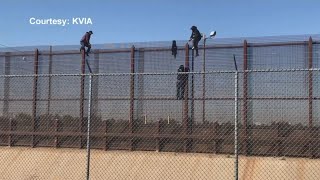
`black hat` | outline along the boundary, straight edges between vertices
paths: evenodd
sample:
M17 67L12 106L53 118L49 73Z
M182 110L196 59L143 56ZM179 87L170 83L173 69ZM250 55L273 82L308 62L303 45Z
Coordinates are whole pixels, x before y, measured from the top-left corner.
M93 32L91 31L88 32L91 34L93 34Z
M195 26L193 26L189 29L194 30L198 28Z

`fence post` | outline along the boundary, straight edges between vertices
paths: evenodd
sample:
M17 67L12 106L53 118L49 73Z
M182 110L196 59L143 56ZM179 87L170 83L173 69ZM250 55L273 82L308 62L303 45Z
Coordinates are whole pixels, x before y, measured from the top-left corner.
M184 100L183 117L183 126L185 138L185 146L184 150L186 153L189 149L189 141L187 135L188 137L189 131L189 125L190 127L189 120L188 102L189 100L189 88L188 83L189 85L188 78L189 74L186 74L187 79L185 81L186 83L184 87L185 89ZM189 47L188 42L185 46L185 69L189 70Z
M9 129L10 133L8 137L8 146L12 146L12 137L11 133L12 129L12 117L9 117L9 104L10 86L10 79L9 77L5 77L4 80L4 93L3 110L3 114L9 121ZM10 75L10 52L6 52L5 55L5 75Z
M10 79L9 77L5 77L4 80L4 95L3 110L3 114L4 116L8 116L9 108L9 104L10 86L9 88L10 84ZM10 52L6 52L5 55L5 75L10 75L10 63L11 65L10 56Z
M191 118L190 118L193 123L194 119L194 48L192 51L192 58L191 73L192 71L191 78Z
M49 116L50 114L51 98L51 92L52 94L51 88L52 76L51 78L52 70L52 46L50 46L49 55L49 75L48 80L49 78L48 82L49 80L48 85L48 101L47 110Z
M249 154L249 150L248 129L247 117L248 111L248 71L247 73L248 67L248 55L247 42L248 41L244 40L243 49L243 57L244 55L243 62L243 69L244 73L243 82L243 113L242 117L243 116L244 138L244 151L245 155L247 155Z
M54 121L54 128L55 132L54 141L54 147L57 148L59 147L59 139L57 135L57 134L59 131L59 125L60 127L59 123L60 125L59 120L57 117Z
M94 120L97 118L103 118L99 116L98 107L99 107L98 98L99 100L98 94L99 96L99 80L100 76L93 76L92 79L92 111L91 109L92 115L92 119ZM99 73L99 64L100 54L99 50L95 50L94 52L94 56L93 67L91 67L92 73L95 74Z
M134 93L134 88L135 84L134 81L135 75L134 77L135 69L135 48L133 45L131 48L131 71L130 88L130 106L129 123L129 133L131 134L130 139L130 150L133 150L134 148L134 139L133 135L134 127Z
M91 117L92 95L92 72L90 72L89 77L89 84L88 101L88 112L87 129L87 180L91 179L90 178L90 147L90 137L91 121Z
M39 65L38 57L39 53L37 48L35 51L34 58L34 75L33 92L33 107L32 116L33 114L32 123L32 133L33 131L32 138L31 147L34 147L36 142L36 138L34 134L34 133L36 130L37 112L36 107L37 109L37 93L38 75L38 63Z
M85 49L82 49L81 52L81 59L82 57L81 64L81 78L80 95L80 117L79 128L78 130L80 134L80 141L79 148L82 148L83 142L83 137L82 135L84 123L84 91L85 75Z
M238 90L238 71L236 71L235 74L235 98L234 107L235 111L234 114L235 132L234 143L235 163L234 162L235 170L235 180L238 180L238 93L239 95Z
M312 63L313 54L312 56L313 50L313 44L311 36L309 39L308 46L308 62L309 74L308 79L309 77L309 127L312 128L313 126L313 115L312 108L313 88L313 84L312 67L313 67Z
M136 77L135 84L136 88L135 95L136 93L135 98L139 99L136 102L136 108L134 112L136 116L138 119L142 117L143 115L143 108L144 100L142 100L144 95L144 76L143 75L139 75ZM144 56L145 52L144 48L139 48L137 52L138 52L138 57L137 55L138 60L134 65L135 71L133 72L138 73L144 73L144 66L145 60Z
M205 85L206 81L205 83L206 72L205 74L206 68L205 70L206 64L205 65L206 61L206 39L207 39L204 34L203 41L204 41L203 44L203 74L202 91L203 91L202 94L203 101L202 102L202 122L205 123L205 100L206 94Z
M315 147L312 139L313 135L313 70L312 72L313 64L313 41L311 36L309 37L308 48L308 66L309 70L308 74L309 90L309 96L308 100L309 100L308 106L309 104L309 116L308 120L309 128L309 134L308 138L312 138L311 139L309 142L309 149L310 157L313 158L314 156L314 151Z

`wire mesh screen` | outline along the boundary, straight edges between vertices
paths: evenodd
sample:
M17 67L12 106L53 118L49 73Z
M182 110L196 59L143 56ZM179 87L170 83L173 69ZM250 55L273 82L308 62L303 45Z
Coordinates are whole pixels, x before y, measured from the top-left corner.
M92 75L92 90L91 132L91 148L109 150L131 150L138 151L134 157L136 161L144 162L143 159L150 158L144 151L179 152L221 154L214 158L222 162L212 164L212 156L200 157L204 160L202 166L211 165L213 169L219 169L223 163L226 167L224 177L233 173L233 157L222 154L234 154L235 86L234 72L214 72L209 73L117 74L98 74ZM319 146L314 136L317 132L318 104L317 100L313 100L313 118L314 128L310 130L309 96L305 86L309 86L308 78L311 71L314 76L318 75L318 70L295 70L285 71L248 72L250 86L246 106L244 102L243 94L238 99L238 114L240 138L239 149L239 155L251 155L259 157L240 157L239 173L247 174L252 170L242 170L248 166L247 161L258 161L265 164L263 156L276 156L285 160L289 157L300 157L299 161L309 161L302 158L312 157L317 158ZM2 101L3 114L1 124L1 144L13 146L63 147L85 147L85 136L88 117L88 113L83 112L81 119L81 111L87 111L89 96L81 99L81 80L82 76L87 79L89 75L72 75L2 76L2 79L9 79L9 87L5 87L9 92L8 99ZM104 155L99 151L95 151L91 162L104 171L126 177L130 176L121 174L117 163L110 169L106 169L99 164L99 157L107 158L117 158L119 162L128 161L126 152ZM39 79L49 86L47 81L58 82L51 85L51 97L43 96L34 103L33 81ZM202 93L196 93L192 98L189 79L194 75L194 91L202 91L202 83L196 83L202 80L204 74L206 82L212 86L206 86L204 99ZM144 83L131 86L134 76L142 76ZM92 177L105 177L92 167ZM179 97L177 84L184 88L183 96ZM185 157L174 155L173 159L186 161ZM163 167L168 161L159 159L159 167ZM282 178L281 172L273 177ZM144 89L139 93L131 92L139 89ZM288 166L296 167L290 162L286 162ZM178 79L178 75L183 75L183 79ZM311 164L311 168L315 168L317 164ZM196 169L200 174L204 169ZM192 174L196 178L203 175ZM262 173L254 175L262 178ZM238 89L244 88L240 83ZM313 99L319 98L315 93ZM84 83L90 83L85 79ZM179 84L179 80L185 83ZM268 165L264 171L268 171ZM184 170L191 167L186 166Z
M95 49L87 56L83 56L78 50L62 51L57 48L39 52L0 53L0 150L2 154L0 161L9 165L7 169L18 173L0 173L0 179L38 178L43 179L83 179L90 174L91 179L233 179L238 175L240 179L320 179L319 162L320 155L319 126L320 111L318 55L319 44L307 42L280 43L276 42L267 44L242 44L237 40L237 44L230 45L226 42L219 45L210 43L205 50L200 45L199 56L194 57L191 47L182 47L180 42L176 58L164 41L161 47L145 47L140 44L136 48L126 49ZM13 165L16 160L21 161L20 165Z
M262 69L289 69L308 68L308 45L281 45L283 46L251 47L248 50L248 59L249 69L255 69L253 70Z
M100 73L130 73L131 62L130 61L130 55L131 57L130 51L126 52L108 53L100 53L94 57L90 56L88 59L89 62L92 69L98 69L96 70Z

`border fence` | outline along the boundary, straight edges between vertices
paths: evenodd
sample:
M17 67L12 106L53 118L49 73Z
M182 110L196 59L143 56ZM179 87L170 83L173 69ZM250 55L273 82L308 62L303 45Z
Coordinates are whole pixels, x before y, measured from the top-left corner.
M90 139L89 149L172 152L228 154L235 154L235 176L238 180L239 155L250 156L292 157L316 159L320 157L319 119L320 115L319 103L320 95L319 43L310 37L307 41L254 43L249 43L245 40L240 44L213 44L200 47L200 56L195 58L188 44L178 47L178 56L174 58L169 47L150 47L111 49L96 49L88 58L77 50L63 51L41 51L37 49L33 52L8 52L0 53L0 84L4 84L0 90L0 145L5 146L54 147L84 148ZM184 65L184 72L176 72L180 65ZM309 173L311 179L316 177ZM92 72L87 71L89 66Z

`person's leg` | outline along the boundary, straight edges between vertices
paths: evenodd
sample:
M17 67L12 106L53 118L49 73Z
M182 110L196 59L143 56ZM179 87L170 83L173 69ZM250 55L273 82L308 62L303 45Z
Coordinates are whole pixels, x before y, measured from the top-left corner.
M181 83L181 96L180 94L181 99L184 99L185 90L185 86L186 86L185 80L182 80Z
M91 48L91 44L88 44L87 47L88 47L87 52L88 53L90 53Z
M179 83L179 100L182 100L183 98L183 90L184 88L183 87L184 85L182 80L180 80Z
M91 45L89 44L85 44L85 45L87 48L86 54L88 57L91 49Z
M199 41L198 40L194 40L194 48L196 51L196 56L199 56L198 49L198 45Z
M83 48L85 51L85 43L81 41L80 40L80 46L81 44L80 52Z

